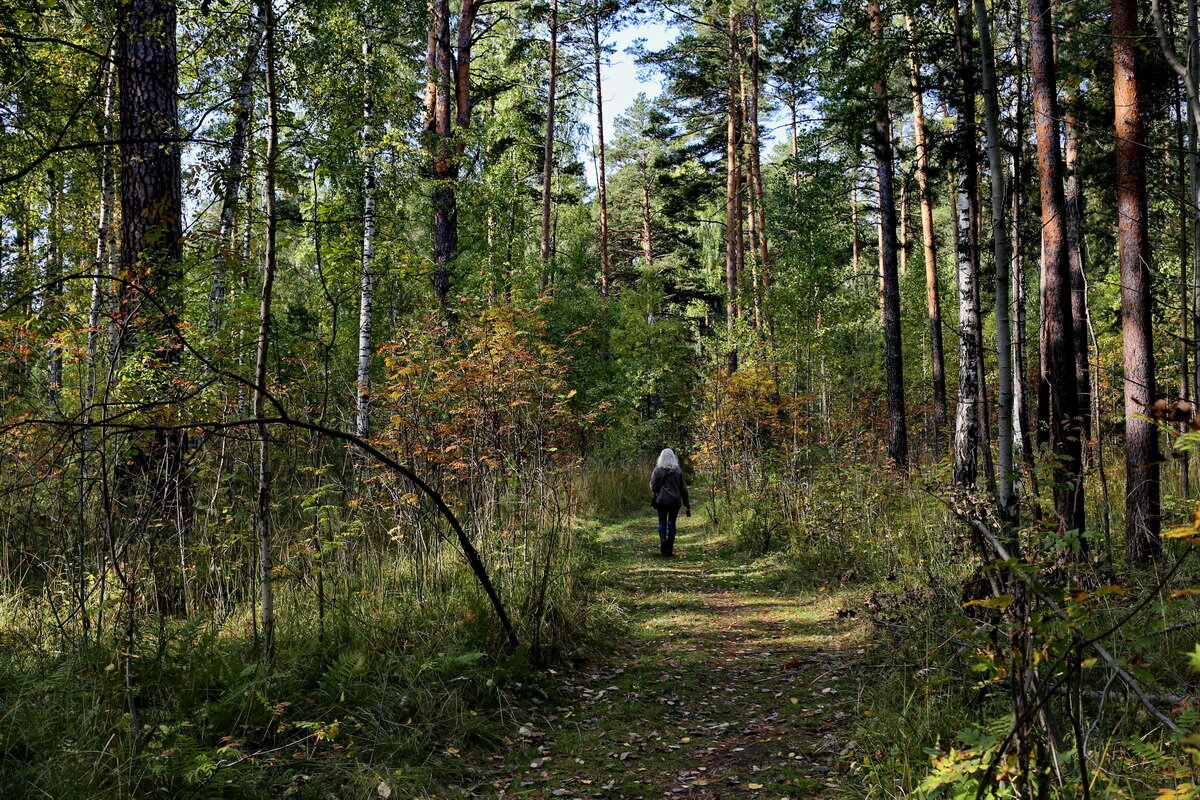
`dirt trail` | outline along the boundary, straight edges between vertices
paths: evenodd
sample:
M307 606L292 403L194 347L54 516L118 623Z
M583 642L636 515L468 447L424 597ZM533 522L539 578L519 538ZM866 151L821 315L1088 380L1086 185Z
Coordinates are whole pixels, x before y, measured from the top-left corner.
M492 757L489 781L458 789L460 796L508 798L768 798L772 800L835 797L837 756L848 744L841 733L853 712L862 669L855 669L862 648L859 625L836 616L844 598L819 591L803 596L779 595L766 588L769 576L746 566L747 557L722 552L706 535L700 519L682 519L674 559L657 557L654 520L642 517L601 531L602 562L607 573L603 600L618 602L631 615L631 633L613 652L572 673L559 675L547 701L521 712L509 746Z

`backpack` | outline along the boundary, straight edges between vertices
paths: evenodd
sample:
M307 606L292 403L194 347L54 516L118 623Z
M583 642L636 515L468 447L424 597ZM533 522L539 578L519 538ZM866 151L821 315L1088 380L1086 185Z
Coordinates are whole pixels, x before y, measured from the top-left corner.
M679 486L678 473L674 470L666 470L664 473L662 483L658 491L655 496L654 501L657 505L670 506L678 506L682 504L682 498Z

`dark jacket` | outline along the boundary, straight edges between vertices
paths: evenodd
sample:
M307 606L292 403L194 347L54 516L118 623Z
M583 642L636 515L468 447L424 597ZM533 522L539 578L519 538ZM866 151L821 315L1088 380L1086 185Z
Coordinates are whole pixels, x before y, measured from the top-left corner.
M653 504L657 506L661 506L678 508L682 505L690 508L690 503L687 486L683 473L679 470L656 467L651 475L650 487L654 495Z

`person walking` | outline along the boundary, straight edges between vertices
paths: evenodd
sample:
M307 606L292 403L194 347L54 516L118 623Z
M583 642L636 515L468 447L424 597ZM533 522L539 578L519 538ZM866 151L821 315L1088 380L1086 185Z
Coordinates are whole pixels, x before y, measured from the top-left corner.
M667 557L672 556L676 531L676 519L681 507L686 508L686 513L690 518L690 503L687 485L676 454L669 447L661 451L650 479L650 487L653 494L652 505L658 512L658 526L661 556Z

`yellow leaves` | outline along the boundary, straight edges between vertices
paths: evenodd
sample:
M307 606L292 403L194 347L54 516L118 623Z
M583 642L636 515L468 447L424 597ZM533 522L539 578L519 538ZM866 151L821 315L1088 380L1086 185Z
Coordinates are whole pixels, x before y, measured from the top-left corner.
M1195 544L1200 543L1200 503L1194 509L1191 521L1189 525L1182 526L1173 528L1164 532L1163 535L1166 538L1182 540L1189 544Z
M533 310L509 306L464 310L460 323L451 333L432 315L425 330L412 331L386 348L387 384L377 394L392 423L383 434L397 451L408 453L413 462L458 484L487 476L505 478L526 469L570 468L580 432L595 428L600 408L577 408L578 392L567 383L569 365L563 350L543 340L546 325Z
M972 600L964 604L964 608L972 605L995 610L1002 610L1011 606L1014 601L1014 597L1010 595L1001 595L996 597L976 600Z

